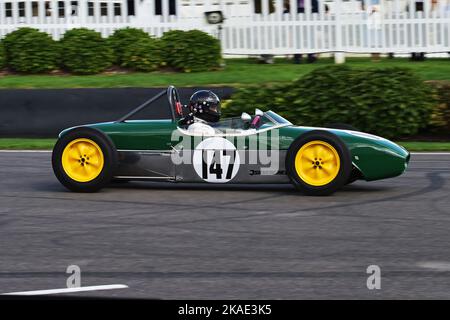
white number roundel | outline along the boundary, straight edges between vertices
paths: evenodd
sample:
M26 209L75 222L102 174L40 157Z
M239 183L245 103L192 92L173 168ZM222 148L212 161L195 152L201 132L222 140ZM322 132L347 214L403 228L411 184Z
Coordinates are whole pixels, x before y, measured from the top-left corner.
M201 178L207 182L216 183L226 183L235 177L239 169L240 163L240 158L235 146L229 140L219 137L212 138L208 138L199 143L195 149L193 155L193 165L196 172Z

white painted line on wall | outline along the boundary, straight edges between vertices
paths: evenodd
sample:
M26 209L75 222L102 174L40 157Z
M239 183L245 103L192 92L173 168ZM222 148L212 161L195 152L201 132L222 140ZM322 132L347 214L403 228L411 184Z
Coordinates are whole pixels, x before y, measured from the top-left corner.
M127 285L119 284L114 284L110 285L106 285L90 286L82 287L68 288L56 289L42 290L30 291L16 292L4 293L0 295L23 295L25 296L42 295L58 294L65 293L85 292L88 291L108 290L119 289L124 289L129 287Z

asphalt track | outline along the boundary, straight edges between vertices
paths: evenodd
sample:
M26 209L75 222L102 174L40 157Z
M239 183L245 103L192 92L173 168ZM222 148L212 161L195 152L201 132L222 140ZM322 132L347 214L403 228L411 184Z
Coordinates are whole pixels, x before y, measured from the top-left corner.
M243 186L164 184L137 182L114 185L97 194L79 194L67 192L54 177L50 165L50 153L34 153L0 152L0 292L7 292L64 288L66 284L66 267L73 264L80 266L82 273L81 286L126 284L128 289L79 293L71 295L82 296L202 299L249 299L376 298L450 298L450 155L413 155L409 169L402 177L377 182L357 182L332 196L319 198L302 196L288 185ZM377 264L381 269L381 290L367 290L366 267Z

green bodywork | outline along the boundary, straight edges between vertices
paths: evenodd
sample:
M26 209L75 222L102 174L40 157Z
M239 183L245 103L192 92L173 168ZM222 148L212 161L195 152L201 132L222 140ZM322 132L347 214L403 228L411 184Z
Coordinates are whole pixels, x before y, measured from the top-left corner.
M347 146L351 155L353 164L361 173L364 179L368 181L376 180L398 176L404 172L408 164L410 155L408 151L402 147L388 140L370 135L364 137L362 132L355 136L351 131L325 128L320 128L321 130L325 130L333 133L341 138ZM279 149L284 149L289 147L289 143L302 134L309 131L318 129L319 128L289 126L291 127L280 128L280 137L290 137L292 140L285 138L281 138L280 141L285 142Z
M272 130L278 130L279 138L279 150L287 150L295 139L304 133L313 130L325 130L333 133L341 138L347 146L351 154L353 164L361 173L363 179L369 181L387 178L397 176L403 173L407 166L409 159L409 152L402 147L388 140L367 134L352 131L324 128L305 127L290 125L289 125ZM87 125L86 126L98 129L108 135L112 140L118 150L171 150L175 143L171 142L172 134L177 128L177 124L171 120L135 120L137 121L115 122L109 122ZM60 137L66 133L70 128L61 132Z

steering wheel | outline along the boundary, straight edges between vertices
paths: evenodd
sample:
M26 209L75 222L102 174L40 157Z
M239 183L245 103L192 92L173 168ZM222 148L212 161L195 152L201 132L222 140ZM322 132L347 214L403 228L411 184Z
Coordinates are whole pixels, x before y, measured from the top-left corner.
M173 86L169 86L167 90L167 96L169 104L171 108L174 112L175 116L180 117L182 117L183 114L182 109L182 105L179 96L178 90Z

